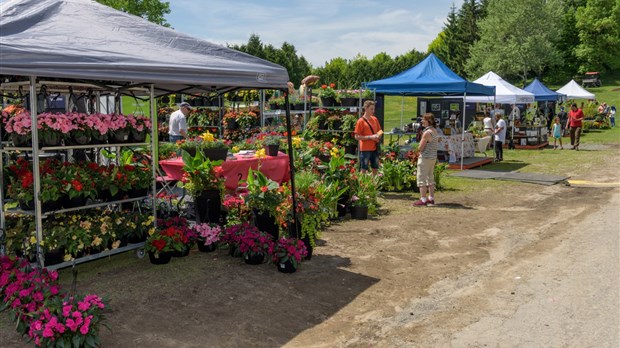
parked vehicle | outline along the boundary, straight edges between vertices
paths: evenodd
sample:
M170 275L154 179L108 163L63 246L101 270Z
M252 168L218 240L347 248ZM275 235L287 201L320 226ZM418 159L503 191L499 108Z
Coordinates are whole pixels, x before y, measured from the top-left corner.
M585 76L582 80L582 87L601 87L602 85L599 72L587 72L586 71Z

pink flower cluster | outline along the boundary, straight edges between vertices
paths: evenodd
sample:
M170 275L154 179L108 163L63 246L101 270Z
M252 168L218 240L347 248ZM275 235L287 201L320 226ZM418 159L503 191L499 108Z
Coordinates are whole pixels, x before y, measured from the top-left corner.
M17 330L22 335L28 334L37 347L72 346L74 341L79 341L82 346L98 346L98 324L103 318L101 311L106 307L103 301L98 295L88 295L82 298L60 294L60 287L57 283L58 276L57 272L34 268L24 259L0 256L0 295L6 308L13 314L13 320L18 321Z
M91 131L95 131L102 135L106 134L109 130L113 131L125 129L133 129L139 132L151 129L151 120L145 116L137 115L107 114L96 113L91 115L78 113L42 113L37 116L37 129L45 131L55 131L63 134L67 134L74 130L78 130L86 132ZM30 133L31 127L31 123L30 114L26 109L12 116L5 112L2 117L6 119L6 131L8 134L15 133L21 135L26 135Z
M30 113L27 111L22 111L11 117L8 117L5 124L6 124L5 129L8 134L15 133L21 135L26 135L30 133L32 122L30 117Z
M218 225L205 223L196 224L193 228L197 235L197 239L201 242L205 241L203 245L208 246L219 241L222 232L222 228Z
M75 297L68 297L64 299L57 298L51 301L55 303L42 311L40 311L38 317L34 317L29 327L28 336L34 340L35 345L40 347L55 346L55 342L61 340L67 342L72 342L72 337L77 337L81 341L85 341L87 337L91 336L96 342L97 328L97 324L102 317L100 313L106 307L102 299L96 295L87 295L82 299Z
M307 249L303 241L293 238L284 238L279 239L277 244L274 248L272 255L273 262L284 262L290 260L295 265L303 259L307 254Z

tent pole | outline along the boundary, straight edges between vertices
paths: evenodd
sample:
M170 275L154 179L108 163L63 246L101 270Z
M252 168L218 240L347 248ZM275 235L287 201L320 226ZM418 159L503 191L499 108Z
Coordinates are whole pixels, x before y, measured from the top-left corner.
M463 100L463 114L462 118L463 118L461 126L462 126L461 150L461 162L460 169L462 172L464 165L464 158L463 154L464 150L465 127L466 113L466 97L467 95L465 90Z
M292 200L292 212L293 220L297 229L295 237L301 239L301 234L300 236L299 229L301 228L301 224L297 224L296 201L295 173L294 162L294 156L292 144L292 134L291 117L289 99L288 90L285 94L286 114L286 122L288 150L289 163L290 177L291 190Z
M403 127L403 123L404 107L404 93L401 98L401 113L400 128L402 131ZM385 120L385 117L384 118Z
M43 269L45 263L42 245L43 240L42 221L42 213L40 193L41 188L40 165L39 151L38 142L39 144L37 126L37 103L36 76L30 76L29 97L29 102L31 122L32 167L34 192L35 223L36 243L36 258L38 267Z
M157 196L157 171L159 158L158 151L158 116L156 110L156 102L154 88L154 84L151 84L149 93L150 101L149 105L152 128L151 131L151 153L152 157L151 161L152 169L152 191L153 197ZM157 228L157 200L153 198L152 203L153 215L154 220L153 224L155 229Z

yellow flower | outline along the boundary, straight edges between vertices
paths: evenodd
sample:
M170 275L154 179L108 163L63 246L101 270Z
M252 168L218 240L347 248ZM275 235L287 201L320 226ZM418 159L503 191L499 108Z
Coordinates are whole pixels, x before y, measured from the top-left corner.
M256 150L255 157L260 158L265 158L266 156L266 152L264 148L262 149Z
M72 237L72 240L76 240L77 238L77 236L76 235L72 235L71 239Z
M155 229L153 228L149 229L148 232L149 236L153 235L153 234L155 231Z
M34 236L33 235L30 239L30 243L33 244L37 243L36 242L36 237Z
M42 247L45 245L45 241L41 241L40 244L41 248ZM50 248L53 249L55 248Z
M71 254L65 254L63 258L63 261L66 261L64 262L72 260L72 258Z
M120 245L121 241L119 240L117 240L113 242L112 245L112 249L117 249Z
M293 146L298 147L300 146L302 141L301 137L297 136L292 138L292 142Z
M84 243L82 242L80 242L77 247L77 250L83 250L84 248Z
M330 152L332 157L337 158L339 157L340 153L340 151L335 147L333 148L332 148Z
M97 238L96 236L92 243L93 246L99 246L102 242L102 237L101 239L98 235Z
M232 153L238 153L240 151L240 147L238 146L233 146L232 151Z
M214 141L214 137L212 133L208 132L204 132L206 133L203 133L201 137L202 137L203 141L208 142L212 142Z

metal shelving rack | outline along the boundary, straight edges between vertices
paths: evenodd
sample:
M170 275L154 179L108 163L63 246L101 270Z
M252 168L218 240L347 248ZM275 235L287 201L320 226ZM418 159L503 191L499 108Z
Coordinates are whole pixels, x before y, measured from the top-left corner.
M150 143L108 144L65 146L44 147L40 149L38 145L37 116L37 98L29 98L31 114L32 147L6 147L0 142L0 183L4 183L3 170L6 153L17 151L28 152L32 153L32 166L34 182L34 211L27 212L19 210L13 212L25 213L34 216L36 229L36 260L38 267L45 267L44 253L41 244L43 237L42 220L47 216L51 214L88 209L122 203L139 201L148 197L139 197L111 202L90 204L86 206L66 209L43 213L40 200L41 182L39 175L40 169L40 154L49 151L102 148L115 148L143 146L150 146L153 160L151 161L152 173L152 197L156 196L156 175L158 153L157 149L158 135L157 117L155 107L155 102L154 86L150 84L150 88L132 88L132 91L140 91L148 94L150 98L150 110L152 125ZM64 82L51 82L41 81L37 84L37 76L30 76L28 83L30 96L37 96L37 87L44 84L52 89L56 88L58 93L74 91L73 86L84 90L97 91L97 97L102 90L100 86L82 83ZM93 255L89 255L48 267L52 269L58 269L132 250L142 248L145 244L143 242L112 250L107 250ZM4 194L2 185L0 184L0 255L5 254L5 221ZM20 90L27 82L15 82L0 84L0 90ZM156 203L153 198L152 213L156 225ZM99 109L99 102L96 107Z

